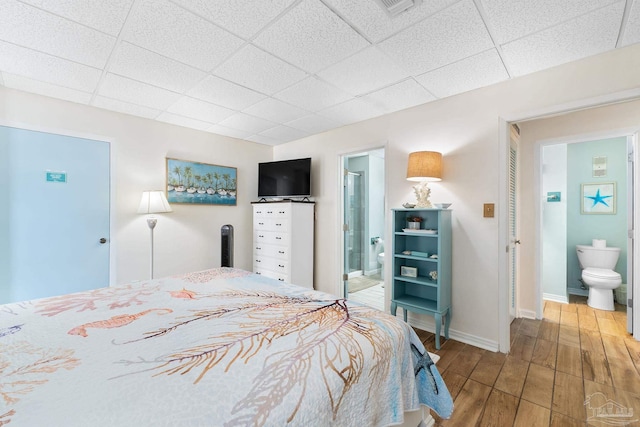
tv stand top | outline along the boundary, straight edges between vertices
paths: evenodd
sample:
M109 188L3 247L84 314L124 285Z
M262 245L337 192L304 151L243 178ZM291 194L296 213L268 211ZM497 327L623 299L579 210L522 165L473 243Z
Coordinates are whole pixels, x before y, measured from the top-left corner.
M261 203L314 203L316 202L311 200L307 197L303 197L303 198L267 198L261 198L257 201L251 202L252 204Z

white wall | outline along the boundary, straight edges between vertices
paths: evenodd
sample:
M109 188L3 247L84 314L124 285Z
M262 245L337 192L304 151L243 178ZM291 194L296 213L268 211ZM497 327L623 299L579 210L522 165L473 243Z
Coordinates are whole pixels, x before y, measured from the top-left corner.
M546 299L562 302L568 302L567 297L567 174L567 144L558 144L544 147L543 151L541 204L542 208L542 246L541 277L544 295ZM545 198L549 192L560 192L560 201L549 201Z
M640 86L640 48L639 44L491 86L309 137L295 142L274 147L274 159L312 156L314 183L312 191L316 201L316 259L315 280L317 289L339 294L340 287L341 261L339 251L340 237L339 198L339 155L378 146L387 140L386 164L387 208L399 207L403 202L414 199L410 183L405 180L407 156L410 152L420 150L441 151L444 157L443 181L432 185L432 200L453 202L453 298L451 335L486 347L497 348L499 339L498 304L499 254L505 249L498 246L498 230L505 225L498 224L498 218L482 218L483 203L498 203L500 190L507 184L499 181L499 142L499 117L506 117ZM522 259L525 264L533 260L531 249ZM521 173L532 175L531 165L521 168ZM389 241L390 227L388 222L385 241ZM523 247L535 240L525 240L523 235ZM419 320L432 324L432 320L427 317ZM391 269L386 269L387 283Z
M155 231L155 276L159 277L220 266L220 227L225 224L233 224L235 233L235 266L247 269L252 269L251 257L252 223L250 203L257 197L257 163L272 160L271 147L90 107L0 87L0 124L107 141L111 142L113 211L111 236L113 257L111 283L118 283L147 278L149 262L149 231L144 216L136 214L142 190L163 189L165 184L165 157L236 167L238 176L238 199L236 207L212 206L172 205L174 212L160 216Z

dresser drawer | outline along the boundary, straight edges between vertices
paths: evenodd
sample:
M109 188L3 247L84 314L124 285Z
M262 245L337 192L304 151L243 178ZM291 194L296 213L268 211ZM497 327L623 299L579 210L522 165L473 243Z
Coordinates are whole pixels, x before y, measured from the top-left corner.
M263 218L257 218L254 223L254 230L277 231L283 231L288 232L290 228L290 223L288 218Z
M283 245L287 245L289 241L289 234L280 232L256 230L254 233L254 243L264 244Z
M289 255L289 248L286 246L281 246L266 244L254 244L254 256L264 256L281 259L288 259Z
M271 271L280 274L289 275L289 262L281 259L272 258L268 257L254 256L254 261L253 263L254 271L257 269Z
M254 268L254 272L259 275L270 278L275 279L281 282L287 283L289 282L288 277L287 275L280 274L275 272L259 268Z
M289 218L291 211L291 206L288 204L282 204L278 206L271 205L269 206L262 206L255 204L254 207L254 218Z

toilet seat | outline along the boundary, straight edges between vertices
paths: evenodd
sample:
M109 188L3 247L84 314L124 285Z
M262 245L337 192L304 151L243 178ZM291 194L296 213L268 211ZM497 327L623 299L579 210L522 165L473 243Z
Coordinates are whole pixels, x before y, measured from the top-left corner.
M613 270L608 269L596 268L590 267L583 270L582 274L583 278L588 277L586 278L591 278L595 280L610 280L614 281L619 279L621 281L621 275Z

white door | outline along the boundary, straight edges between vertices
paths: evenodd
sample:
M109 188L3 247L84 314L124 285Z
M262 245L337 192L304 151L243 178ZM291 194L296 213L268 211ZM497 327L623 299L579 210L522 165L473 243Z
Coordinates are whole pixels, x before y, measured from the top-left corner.
M517 218L518 214L517 209L517 196L518 174L517 172L519 131L511 124L510 140L509 169L509 205L508 210L509 232L509 309L510 321L513 321L517 313L517 269L518 259L517 246L520 242L517 237L518 229Z
M634 216L635 201L634 192L634 165L635 150L634 143L635 136L629 136L627 140L628 165L627 170L627 217L628 229L627 252L627 301L623 302L627 304L627 331L633 335L633 305L626 302L633 299L634 275L634 229L635 225Z
M0 249L0 255L8 255L0 262L5 275L3 288L0 292L0 302L20 301L109 286L109 213L110 199L109 144L105 142L0 126L0 152L6 154L0 162L0 177L5 189L5 196L0 205L0 238L6 242Z

